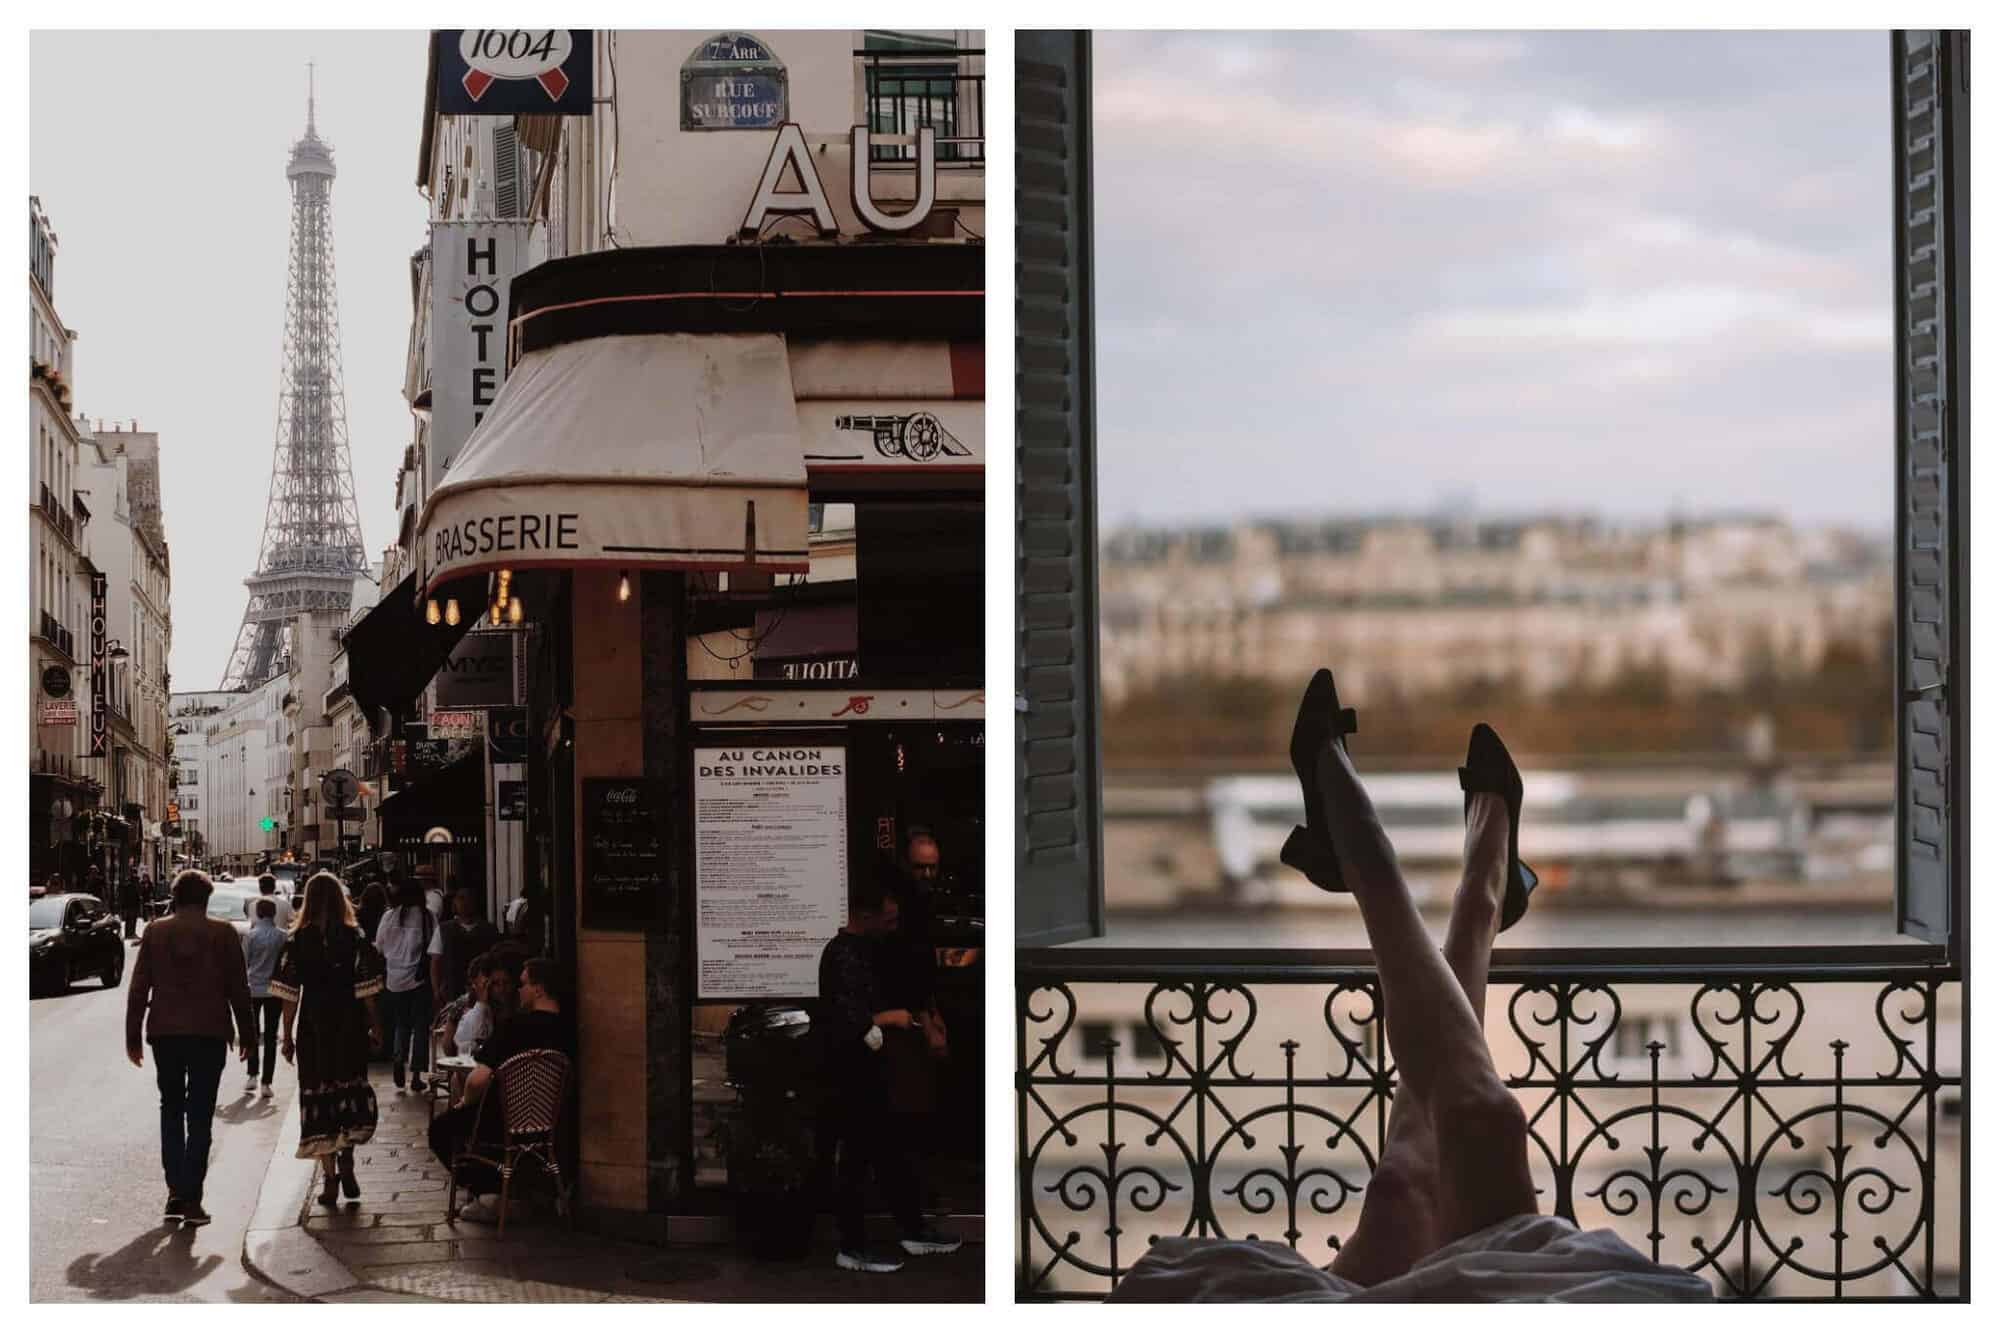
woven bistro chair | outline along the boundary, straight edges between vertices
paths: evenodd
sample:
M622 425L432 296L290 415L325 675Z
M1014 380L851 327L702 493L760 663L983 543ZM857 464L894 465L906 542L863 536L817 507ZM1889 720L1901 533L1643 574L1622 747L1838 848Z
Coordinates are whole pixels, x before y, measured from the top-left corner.
M459 1172L463 1163L478 1162L496 1169L501 1177L498 1236L504 1238L513 1173L524 1160L532 1160L553 1180L557 1210L566 1225L572 1220L559 1158L557 1138L570 1070L570 1059L558 1050L540 1048L524 1051L509 1058L494 1072L497 1086L482 1099L471 1140L453 1157L448 1190L448 1222L456 1222L458 1216ZM500 1131L493 1136L490 1109L498 1104Z
M440 1109L449 1109L457 1090L457 1077L450 1071L440 1071L438 1061L450 1033L448 1014L441 1014L428 1031L429 1057L428 1065L432 1076L426 1087L427 1122L434 1121Z

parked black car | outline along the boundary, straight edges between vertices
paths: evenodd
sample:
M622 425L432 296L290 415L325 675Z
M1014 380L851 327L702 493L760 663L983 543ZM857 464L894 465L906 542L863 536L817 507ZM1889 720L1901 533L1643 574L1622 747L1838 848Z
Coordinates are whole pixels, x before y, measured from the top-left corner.
M63 993L80 977L97 977L107 989L118 987L123 977L126 950L122 935L122 922L96 897L85 894L61 894L30 900L29 945L30 994Z

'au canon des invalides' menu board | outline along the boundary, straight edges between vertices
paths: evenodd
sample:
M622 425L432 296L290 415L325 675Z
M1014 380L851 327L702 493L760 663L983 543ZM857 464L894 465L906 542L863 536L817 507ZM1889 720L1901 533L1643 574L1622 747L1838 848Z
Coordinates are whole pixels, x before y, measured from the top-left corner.
M817 962L822 949L845 922L847 903L846 749L843 745L743 745L695 748L695 812L698 994L704 999L808 998L817 995Z

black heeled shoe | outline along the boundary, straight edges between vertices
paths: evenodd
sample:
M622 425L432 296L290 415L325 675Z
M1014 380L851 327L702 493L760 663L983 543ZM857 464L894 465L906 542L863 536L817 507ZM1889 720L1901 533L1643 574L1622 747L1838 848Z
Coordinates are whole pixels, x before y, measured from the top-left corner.
M1519 856L1519 828L1523 786L1520 774L1503 742L1489 725L1482 722L1474 727L1468 742L1466 766L1458 770L1460 785L1465 794L1465 810L1468 817L1473 793L1499 794L1506 802L1509 820L1508 851L1508 878L1498 930L1503 933L1518 921L1527 909L1530 895L1538 883L1538 876Z
M338 1199L338 1179L331 1164L323 1162L324 1184L317 1200L322 1206L331 1207L336 1206Z
M338 1179L341 1191L348 1200L358 1200L360 1196L360 1189L354 1168L353 1148L341 1150L337 1157Z
M1294 827L1280 852L1280 862L1301 872L1314 884L1330 892L1347 892L1331 842L1316 769L1320 752L1329 741L1344 748L1344 737L1359 731L1356 711L1340 707L1332 673L1323 667L1312 676L1301 702L1290 744L1290 758L1304 796L1307 825Z

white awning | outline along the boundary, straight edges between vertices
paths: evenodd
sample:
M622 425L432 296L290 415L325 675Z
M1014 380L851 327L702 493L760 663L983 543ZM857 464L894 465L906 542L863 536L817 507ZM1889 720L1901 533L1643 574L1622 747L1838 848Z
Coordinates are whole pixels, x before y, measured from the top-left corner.
M447 580L499 568L602 566L800 572L807 570L806 475L784 339L778 334L647 334L580 340L529 353L522 358L426 504L417 528L422 597Z

